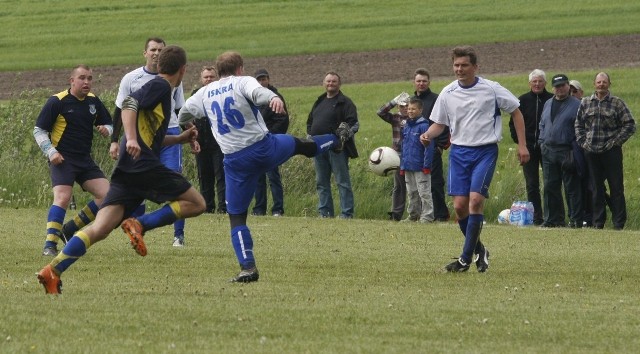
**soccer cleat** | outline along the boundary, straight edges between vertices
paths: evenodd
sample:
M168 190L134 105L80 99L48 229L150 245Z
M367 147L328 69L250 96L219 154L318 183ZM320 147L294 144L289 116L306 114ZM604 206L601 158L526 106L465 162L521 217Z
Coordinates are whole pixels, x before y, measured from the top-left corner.
M62 282L58 274L56 274L52 266L50 264L45 266L41 271L36 274L39 282L43 285L47 294L61 294L62 290Z
M489 266L489 260L490 254L489 252L485 247L484 252L476 255L477 259L476 257L475 263L477 267L478 272L484 273L488 268Z
M174 247L180 247L178 248L184 247L184 238L174 237L173 246Z
M453 262L445 266L445 270L448 272L464 272L468 270L470 266L470 265L465 263L460 259L458 259Z
M47 247L43 248L42 255L43 256L48 256L55 257L58 255L59 251L58 251L56 246L52 246L54 247Z
M237 276L231 279L230 282L233 282L246 283L258 281L259 277L259 273L256 267L255 267L248 269L244 269L239 272Z
M134 218L128 218L122 222L121 227L123 231L127 234L130 239L130 242L132 246L137 253L142 256L147 256L147 251L146 246L143 238L144 232L142 226L138 220Z

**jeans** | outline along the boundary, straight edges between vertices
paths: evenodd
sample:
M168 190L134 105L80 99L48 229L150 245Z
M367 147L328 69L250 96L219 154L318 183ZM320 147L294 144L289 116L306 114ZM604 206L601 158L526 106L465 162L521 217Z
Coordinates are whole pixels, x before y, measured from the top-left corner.
M335 217L331 185L331 174L334 174L340 198L341 217L346 218L352 218L354 214L354 199L349 172L348 159L343 151L338 153L331 151L326 151L314 157L314 161L316 174L316 187L319 198L318 211L321 217Z
M255 203L253 209L253 214L260 215L266 214L267 206L267 177L268 179L273 201L273 205L271 211L272 214L284 214L283 201L284 203L283 188L278 167L260 176L258 179L255 195Z
M543 147L542 152L544 187L544 223L555 226L565 226L565 215L562 188L564 186L566 198L566 202L570 213L570 221L578 227L582 227L582 187L580 179L576 172L571 172L563 171L562 165L565 160L567 155L573 153L571 149L567 150L549 148Z

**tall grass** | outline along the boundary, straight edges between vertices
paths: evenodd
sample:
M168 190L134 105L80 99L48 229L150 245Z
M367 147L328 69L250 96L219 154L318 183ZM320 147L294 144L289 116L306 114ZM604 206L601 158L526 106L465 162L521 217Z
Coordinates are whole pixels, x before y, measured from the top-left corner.
M11 207L47 207L51 200L50 182L46 162L35 143L31 134L37 116L49 93L34 91L23 93L19 99L14 99L0 107L0 129L6 133L0 136L0 164L4 167L0 172L0 205ZM368 171L368 155L375 147L391 145L391 130L389 125L378 118L375 113L380 106L402 91L413 91L412 82L343 85L343 92L352 98L358 109L361 130L355 135L360 158L350 160L350 169L355 198L355 213L357 218L372 219L384 219L390 206L392 179L375 176ZM515 146L510 138L507 125L509 119L507 115L503 119L504 129L503 140L500 145L499 161L485 210L486 219L493 223L501 210L509 207L513 201L526 199L524 179L513 150ZM302 157L295 157L281 167L285 192L285 214L293 216L316 216L317 195L315 189L315 175L312 161ZM638 139L634 137L624 147L625 168L624 173L629 219L627 226L635 229L640 228L640 220L636 211L640 209L640 167L633 162L640 160L640 153ZM291 117L290 133L296 136L305 136L308 113L316 97L322 93L322 87L285 88L281 90L287 102ZM613 81L612 92L624 99L633 112L640 112L640 95L634 85L640 78L640 69L612 69L610 73ZM113 167L113 162L108 156L108 140L95 134L93 156L108 175ZM518 96L528 90L526 75L489 77L498 81ZM185 147L185 174L194 185L198 183L194 159ZM580 80L588 92L595 72L566 73L572 78ZM112 111L115 92L107 91L101 98ZM438 80L432 83L432 90L439 92L449 81ZM77 187L75 193L80 202L85 202L89 196ZM334 203L339 207L337 191L334 185ZM447 164L445 152L445 172Z
M145 0L139 1L111 0L107 3L93 1L80 3L70 0L44 1L2 0L0 14L0 71L17 71L48 68L68 68L80 62L93 66L139 63L143 42L148 36L161 36L171 43L182 45L188 52L191 60L209 60L224 50L237 50L247 57L272 56L443 46L459 43L473 44L637 33L640 3L626 0L565 2L543 0L533 3L527 0L473 1L429 1L418 3L399 0L349 1L332 0L328 1L243 1Z

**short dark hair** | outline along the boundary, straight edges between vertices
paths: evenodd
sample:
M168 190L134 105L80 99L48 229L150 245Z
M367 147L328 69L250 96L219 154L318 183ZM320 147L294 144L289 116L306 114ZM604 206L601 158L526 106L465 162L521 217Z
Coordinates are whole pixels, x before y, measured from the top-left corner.
M149 43L153 41L153 42L160 43L161 43L166 46L166 44L164 40L162 38L158 37L151 37L146 40L144 49L147 50Z
M243 59L241 55L237 52L233 51L228 51L219 55L216 60L215 66L220 77L234 75L237 69L244 66Z
M329 75L336 76L338 79L338 81L341 85L341 77L337 72L333 71L329 71L327 72L326 72L323 78L327 78L325 77Z
M184 49L180 47L175 45L171 45L163 48L159 55L158 60L158 69L159 73L164 74L172 75L177 73L187 62L187 58L186 53Z
M415 76L419 75L426 76L430 81L430 75L427 69L423 68L417 68L414 74L414 79L415 77Z
M474 48L470 46L458 46L460 47L455 47L452 51L452 61L456 59L456 58L468 56L470 60L471 64L476 65L477 63L477 55Z
M423 107L423 102L419 97L415 96L414 96L412 97L411 97L408 103L410 105L415 105L419 108L422 109Z

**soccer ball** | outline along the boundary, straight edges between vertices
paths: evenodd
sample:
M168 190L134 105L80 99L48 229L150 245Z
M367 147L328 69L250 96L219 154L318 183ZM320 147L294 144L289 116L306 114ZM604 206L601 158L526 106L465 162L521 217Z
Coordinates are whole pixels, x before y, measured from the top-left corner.
M369 159L369 167L371 171L375 174L379 176L388 176L392 172L398 169L400 165L400 157L396 151L389 147L378 147L370 154Z
M501 224L509 224L510 222L510 209L505 209L501 211L498 216L498 223Z

